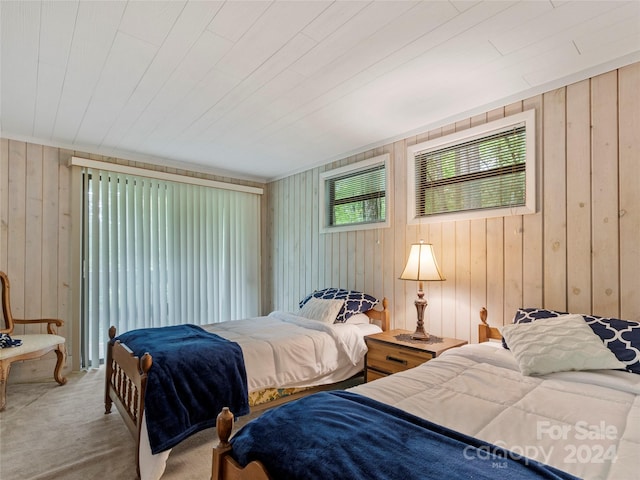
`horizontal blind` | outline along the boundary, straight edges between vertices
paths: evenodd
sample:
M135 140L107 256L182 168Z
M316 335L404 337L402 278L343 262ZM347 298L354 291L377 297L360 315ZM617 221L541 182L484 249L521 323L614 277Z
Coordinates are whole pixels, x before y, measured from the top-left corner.
M526 205L526 132L524 124L518 124L512 128L457 144L415 153L415 171L416 213L418 217L455 212L519 206Z
M334 226L375 222L383 222L386 217L386 171L384 163L375 166L332 178L327 179L329 220L329 225Z

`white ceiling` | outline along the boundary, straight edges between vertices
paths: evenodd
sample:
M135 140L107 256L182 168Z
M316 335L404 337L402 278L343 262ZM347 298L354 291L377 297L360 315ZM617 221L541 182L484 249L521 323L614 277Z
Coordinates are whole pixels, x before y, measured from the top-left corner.
M1 1L1 136L108 155L257 179L274 179L350 155L496 106L640 60L640 1L367 1L156 1Z

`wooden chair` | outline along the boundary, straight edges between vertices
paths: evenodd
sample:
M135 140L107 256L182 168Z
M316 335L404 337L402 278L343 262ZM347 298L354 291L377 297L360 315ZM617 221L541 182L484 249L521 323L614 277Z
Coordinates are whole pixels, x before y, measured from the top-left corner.
M4 272L0 272L2 312L5 328L0 328L0 332L10 335L13 340L22 340L22 345L13 347L0 348L0 411L4 410L6 403L6 386L12 362L28 360L38 358L54 350L57 356L57 361L54 371L54 378L60 385L64 385L68 380L62 376L62 369L66 360L65 338L57 334L57 328L62 326L64 322L58 319L35 319L29 320L17 319L12 316L10 305L10 286L8 278ZM47 334L13 334L14 324L47 324ZM4 326L0 321L0 327Z

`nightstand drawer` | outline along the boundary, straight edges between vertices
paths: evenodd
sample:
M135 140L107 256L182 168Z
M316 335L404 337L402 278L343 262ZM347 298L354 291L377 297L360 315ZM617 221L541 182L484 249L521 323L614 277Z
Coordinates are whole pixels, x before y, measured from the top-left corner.
M370 341L367 356L367 368L376 370L380 372L389 374L398 372L415 367L433 358L432 354L428 352L418 352L396 346L385 345Z
M376 379L412 368L435 358L448 349L458 347L467 343L466 341L452 338L434 336L428 341L415 341L410 338L412 332L404 330L397 329L365 336L365 340L368 350L365 363L365 381L369 382Z
M365 382L370 382L379 378L382 378L388 376L388 374L379 372L370 368L366 368L366 377Z

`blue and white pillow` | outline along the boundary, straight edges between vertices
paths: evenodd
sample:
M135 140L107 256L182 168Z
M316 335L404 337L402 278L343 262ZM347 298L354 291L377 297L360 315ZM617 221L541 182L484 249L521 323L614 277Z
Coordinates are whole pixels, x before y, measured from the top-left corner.
M594 332L615 355L620 361L626 364L626 370L633 373L640 374L640 323L620 319L582 314L584 319ZM514 317L513 323L528 323L539 319L557 317L567 313L551 310L532 308L522 308L517 311ZM503 337L503 347L508 347Z
M640 323L636 322L612 318L601 317L592 315L583 315L584 319L594 332L601 338L604 343L616 356L619 360L627 365L626 370L640 375Z
M22 340L20 339L12 339L9 335L5 333L1 333L0 336L0 348L6 348L17 347L22 345Z
M349 317L359 313L363 313L373 308L379 301L374 297L364 293L356 291L337 288L325 288L327 289L317 290L308 295L298 304L301 309L312 297L323 299L333 299L344 300L344 304L338 314L334 323L345 323Z

